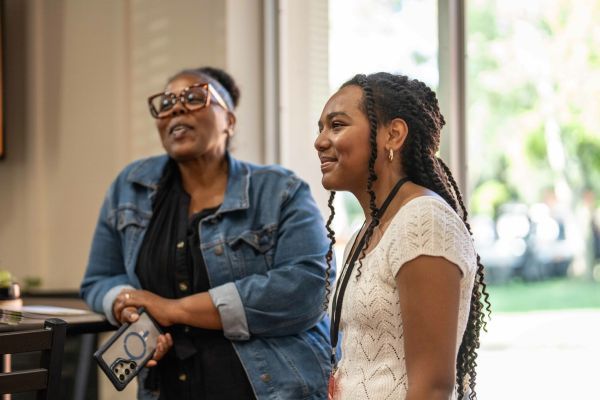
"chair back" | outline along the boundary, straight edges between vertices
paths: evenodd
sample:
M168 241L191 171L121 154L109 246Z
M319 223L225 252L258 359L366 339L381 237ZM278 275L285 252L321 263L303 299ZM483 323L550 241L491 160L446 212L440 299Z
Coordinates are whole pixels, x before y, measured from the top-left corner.
M59 398L62 363L67 323L60 319L53 318L45 321L43 328L25 331L6 332L0 334L0 355L9 355L30 352L41 352L39 367L35 368L0 373L0 394L7 394L37 391L37 400L55 400Z

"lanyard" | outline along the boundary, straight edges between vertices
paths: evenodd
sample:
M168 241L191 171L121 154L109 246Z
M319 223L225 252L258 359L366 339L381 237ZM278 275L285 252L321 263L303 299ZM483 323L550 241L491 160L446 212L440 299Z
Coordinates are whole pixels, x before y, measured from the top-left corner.
M356 262L365 244L366 236L364 233L357 247L356 244L357 236L354 241L350 254L348 256L347 261L341 274L337 284L333 299L332 312L333 310L330 328L330 337L332 348L332 365L335 367L337 363L336 358L336 349L338 341L338 337L341 314L344 296L348 283ZM406 177L399 180L391 190L381 207L377 212L380 219L384 214L389 205L403 184L410 180Z

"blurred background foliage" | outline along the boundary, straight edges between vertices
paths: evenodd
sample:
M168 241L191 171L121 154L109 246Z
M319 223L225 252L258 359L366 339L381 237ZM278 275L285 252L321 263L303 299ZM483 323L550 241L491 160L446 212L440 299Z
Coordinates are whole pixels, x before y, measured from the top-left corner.
M530 203L541 201L545 188L555 188L558 199L572 208L577 207L581 192L588 188L600 194L600 23L600 2L557 0L526 2L510 0L469 0L468 5L468 107L470 152L471 208L474 213L494 216L499 205L509 200Z

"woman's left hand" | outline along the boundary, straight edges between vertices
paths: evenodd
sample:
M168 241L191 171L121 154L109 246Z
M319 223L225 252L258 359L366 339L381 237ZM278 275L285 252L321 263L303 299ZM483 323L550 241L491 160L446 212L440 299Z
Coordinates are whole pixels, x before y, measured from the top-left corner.
M146 290L132 290L127 292L124 302L125 307L144 307L147 313L160 325L166 327L177 323L174 318L177 300L164 298Z
M172 337L169 332L165 334L159 336L157 340L157 345L154 353L152 358L146 363L146 367L152 367L156 366L159 360L163 358L173 345L173 341Z

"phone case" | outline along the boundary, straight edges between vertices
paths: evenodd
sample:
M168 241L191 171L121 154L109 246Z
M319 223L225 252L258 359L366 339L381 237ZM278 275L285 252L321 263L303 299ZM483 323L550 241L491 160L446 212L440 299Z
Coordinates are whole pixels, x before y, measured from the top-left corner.
M122 391L127 385L140 371L151 358L155 350L158 336L163 333L155 321L147 314L143 308L138 309L139 318L136 322L123 324L113 336L94 353L94 358L115 387L118 391Z

